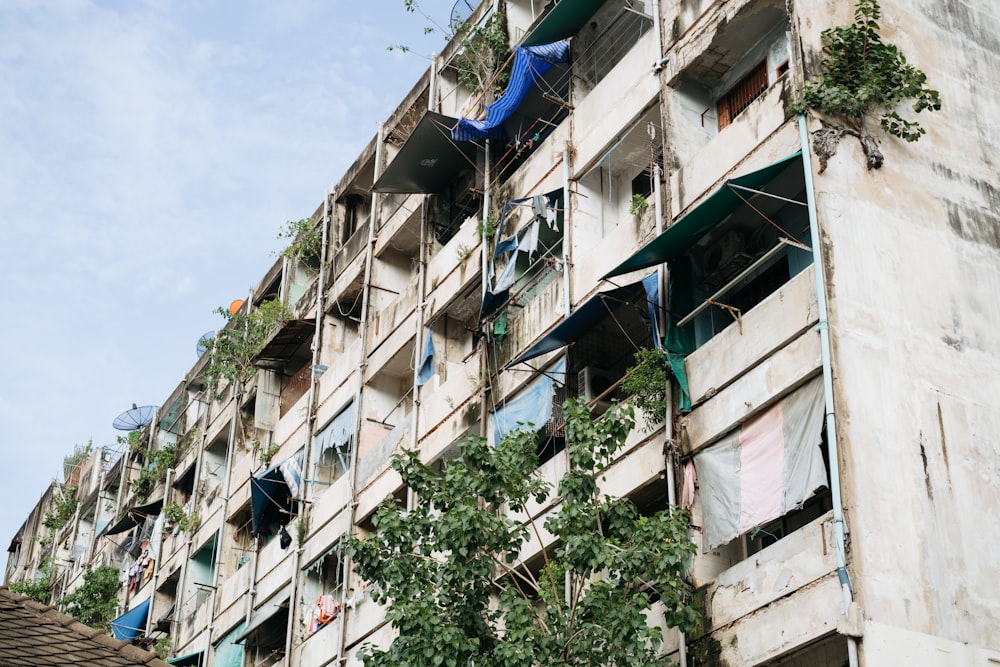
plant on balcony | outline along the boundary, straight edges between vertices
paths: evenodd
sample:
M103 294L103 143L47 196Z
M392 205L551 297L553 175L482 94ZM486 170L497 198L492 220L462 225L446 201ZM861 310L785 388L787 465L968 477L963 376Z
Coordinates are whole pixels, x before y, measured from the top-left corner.
M457 36L460 40L460 45L451 64L457 72L459 82L473 94L484 93L482 104L490 104L502 93L509 79L509 71L504 68L510 48L505 14L501 10L493 15L486 25L469 24L462 20L453 22L446 28L437 23L420 6L418 0L403 0L404 8L409 13L420 12L428 21L424 34L442 32L449 41ZM388 50L411 51L407 45L389 45Z
M165 480L166 472L177 463L177 448L173 445L167 445L151 452L139 446L136 450L140 458L146 461L145 465L140 471L138 476L131 484L132 491L139 498L145 499L159 481Z
M621 385L622 390L632 404L643 412L646 423L650 426L662 422L666 413L667 403L667 388L670 375L670 367L666 356L662 350L641 348L634 353L635 365L629 368Z
M78 506L77 489L75 486L68 486L54 496L52 509L46 512L42 522L44 526L54 531L58 530L64 527L74 515Z
M93 451L93 441L91 440L85 445L76 445L72 454L64 457L63 464L64 480L70 481L74 473L81 464L88 459Z
M196 513L188 513L177 503L172 502L163 506L162 513L172 526L176 526L181 532L192 532L197 529L200 524L200 519ZM164 532L168 532L171 529L164 525Z
M629 206L629 213L634 216L640 218L644 216L649 207L648 199L643 195L639 193L635 193L631 198Z
M322 228L314 222L312 218L306 218L294 221L287 221L277 236L279 240L288 241L288 245L277 255L293 261L299 261L309 264L317 262L320 256L322 241Z
M120 571L116 566L105 565L87 571L83 573L84 584L60 600L60 604L67 613L76 617L84 624L107 631L109 630L109 622L115 617L118 602L117 595L121 586Z
M278 300L267 300L249 314L242 310L233 315L228 308L220 307L216 311L230 322L207 345L210 361L205 373L210 386L216 389L216 398L221 398L222 393L219 389L223 381L241 388L257 372L253 362L263 349L269 337L276 329L292 319L293 315L287 304Z
M884 157L868 126L869 118L876 117L882 131L910 142L916 141L926 132L920 123L903 119L895 109L902 101L912 100L914 112L940 110L941 102L938 91L926 87L926 73L908 63L903 53L897 46L883 42L878 32L881 10L877 0L858 0L853 24L826 29L822 34L821 70L819 79L806 86L801 99L791 106L791 113L798 114L811 108L835 120L837 124L827 124L814 134L813 146L820 160L820 172L824 171L830 157L835 154L840 139L845 133L857 137L865 154L868 170L881 168Z
M612 462L635 424L631 406L619 403L595 422L584 404L571 399L563 405L570 468L554 490L537 476L536 436L531 428L510 433L495 447L483 437L468 436L459 442L462 455L433 468L421 462L416 451L396 455L392 465L415 496L409 509L388 497L373 515L374 533L369 539L351 538L347 546L361 578L374 583L372 598L388 607L387 618L399 634L386 650L368 647L363 659L368 667L427 667L439 665L655 665L663 631L646 623L654 599L662 603L667 624L689 632L700 619L684 569L696 550L687 534L688 514L674 507L644 517L630 500L606 496L598 489L598 478ZM540 541L543 527L555 539L530 565L520 558L527 546ZM562 500L542 524L530 519L529 502L543 503Z
M266 446L258 440L254 440L252 443L252 449L259 458L263 466L265 467L269 466L274 457L281 448L281 443L277 442L272 442Z

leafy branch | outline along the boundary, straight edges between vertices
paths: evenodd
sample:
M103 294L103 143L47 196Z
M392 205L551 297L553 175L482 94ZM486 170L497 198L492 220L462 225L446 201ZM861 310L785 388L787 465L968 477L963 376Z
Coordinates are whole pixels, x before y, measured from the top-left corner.
M309 264L317 263L320 257L322 242L322 230L320 226L315 224L311 218L305 218L294 221L287 221L277 237L280 240L287 240L288 244L278 255L293 261L297 260Z
M883 42L878 30L881 10L877 0L858 0L853 24L826 29L822 33L822 53L820 78L806 86L801 99L791 106L790 111L796 115L810 108L835 119L840 125L827 125L814 135L814 147L820 159L820 172L825 170L828 160L835 152L840 139L845 133L857 137L866 156L868 170L881 168L884 157L868 127L868 119L876 116L882 131L910 142L916 141L926 132L918 122L904 119L895 109L902 101L912 100L913 112L940 110L941 102L938 91L926 87L927 74L908 63L903 53L897 46Z
M76 511L78 505L77 488L74 486L68 486L54 496L52 509L46 512L42 522L44 526L54 531L63 528L73 516Z
M420 6L416 0L404 0L404 9L410 13L420 12L428 22L424 29L424 34L442 32L448 40L456 38L461 39L458 53L450 65L456 70L459 82L474 95L483 92L483 104L489 104L503 91L509 79L509 71L503 69L510 51L509 39L505 14L500 10L484 25L469 24L463 21L454 21L446 29L433 20ZM404 45L391 45L386 49L409 52L410 48Z
M200 519L196 513L187 513L181 506L174 502L165 504L161 511L165 517L172 525L176 525L179 530L184 532L188 532L196 530L200 524Z
M667 406L667 383L670 376L669 366L665 352L657 349L639 348L634 355L635 365L629 368L621 385L622 392L629 397L629 401L643 412L647 425L658 424L663 420Z
M83 573L84 584L60 600L66 613L73 615L86 625L108 631L110 622L114 617L117 610L117 593L121 586L119 569L114 566L105 565L87 571Z
M220 307L215 311L230 321L228 325L218 332L217 336L207 344L210 362L205 372L210 385L218 391L223 381L241 387L251 378L255 371L254 361L264 347L269 337L276 329L292 319L292 312L286 304L278 300L269 300L261 303L259 307L249 314L241 310L232 315L227 308ZM221 397L221 391L215 397Z
M157 483L165 479L167 470L177 464L177 448L173 445L166 445L151 452L141 447L136 448L139 456L146 461L137 478L131 482L131 489L136 496L145 499Z

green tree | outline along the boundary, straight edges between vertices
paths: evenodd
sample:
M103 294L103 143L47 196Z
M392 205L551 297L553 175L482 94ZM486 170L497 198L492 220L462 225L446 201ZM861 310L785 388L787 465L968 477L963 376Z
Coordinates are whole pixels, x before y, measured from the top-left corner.
M38 572L38 578L34 580L9 582L8 586L9 590L17 594L25 595L42 604L48 604L52 595L53 566L51 557L46 557L42 562Z
M814 109L836 120L840 125L825 127L814 135L814 147L820 159L820 172L824 170L842 135L846 133L858 137L865 154L868 169L881 168L884 157L868 126L869 118L877 118L882 131L910 142L916 141L926 132L919 122L902 119L896 109L902 101L913 100L912 108L915 112L940 110L941 102L938 91L926 87L927 74L908 63L903 53L897 46L883 42L878 30L881 10L877 0L857 0L853 24L823 30L820 78L804 87L802 99L791 106L792 113L801 113L807 109Z
M59 600L65 612L76 617L86 625L108 631L110 621L114 618L117 608L117 593L121 586L118 569L114 566L106 565L85 572L83 576L84 582L81 586Z
M646 613L656 599L663 603L668 624L690 632L699 618L684 570L695 549L687 534L688 515L673 507L645 517L630 500L607 497L598 490L598 475L610 464L634 425L633 408L619 403L595 422L584 404L569 399L563 406L570 467L552 498L552 489L534 474L537 466L535 434L527 430L513 432L494 447L483 438L470 436L460 442L462 456L446 463L439 472L421 463L415 452L400 453L392 463L416 498L409 511L387 498L374 515L375 534L365 539L351 538L348 548L361 577L376 584L372 598L387 606L387 617L399 633L387 651L368 647L363 659L368 667L417 667L442 665L551 666L600 665L623 666L653 665L662 639L660 629L648 626ZM522 562L519 555L528 541L540 535L542 526L529 518L527 503L556 500L556 508L542 525L557 541L542 553L541 566Z

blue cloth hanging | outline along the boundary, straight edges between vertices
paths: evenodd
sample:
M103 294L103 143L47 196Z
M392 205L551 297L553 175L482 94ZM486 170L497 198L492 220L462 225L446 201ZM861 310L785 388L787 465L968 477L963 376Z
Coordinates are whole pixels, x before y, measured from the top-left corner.
M431 331L428 327L426 331L425 345L417 375L417 385L421 386L428 382L434 374L434 360L435 350Z

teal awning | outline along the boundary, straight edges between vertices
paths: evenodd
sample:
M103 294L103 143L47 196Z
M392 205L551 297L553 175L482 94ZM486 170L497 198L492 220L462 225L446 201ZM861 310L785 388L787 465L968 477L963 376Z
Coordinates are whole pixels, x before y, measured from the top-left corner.
M759 190L801 157L801 151L757 171L728 180L701 204L692 210L646 245L605 275L605 279L676 260L704 235L741 205L743 201L730 186L737 186Z
M534 29L530 31L520 45L527 47L551 43L574 36L604 4L606 0L561 0L545 15Z
M198 652L175 658L167 661L168 664L185 667L199 667L202 663L203 651L198 651Z

